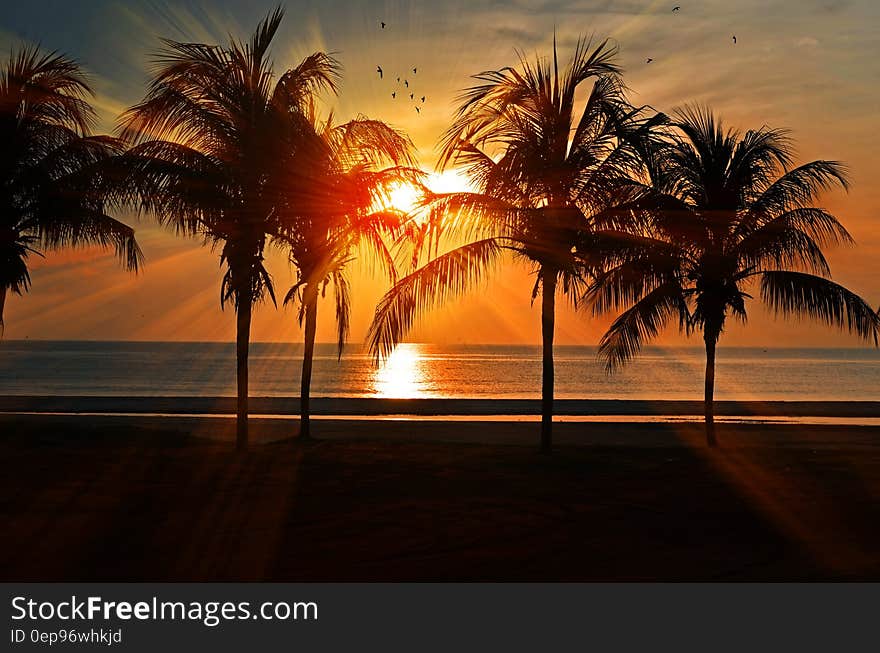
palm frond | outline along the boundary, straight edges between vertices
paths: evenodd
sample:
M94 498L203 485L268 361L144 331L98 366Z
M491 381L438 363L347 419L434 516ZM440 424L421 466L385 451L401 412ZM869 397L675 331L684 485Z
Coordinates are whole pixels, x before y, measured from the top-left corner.
M339 82L341 75L341 64L332 54L317 52L308 56L294 68L286 72L280 77L273 94L273 103L286 109L306 113L307 105L316 94L327 91L335 94L338 90Z
M612 372L634 357L645 342L657 336L671 318L677 316L682 326L689 320L688 308L682 289L677 283L669 282L658 286L646 294L637 302L623 313L614 321L600 341L599 357L605 361L606 370Z
M502 242L494 238L471 242L438 256L416 271L400 279L378 303L368 334L370 350L378 359L387 357L411 329L418 316L433 306L440 304L449 298L463 293L481 280L488 269L497 259L502 249Z
M64 213L56 214L40 222L38 236L43 246L50 249L96 245L103 248L113 248L117 256L126 269L136 272L144 263L144 256L137 242L132 228L100 211L80 207L78 211L69 209Z
M389 240L393 240L405 229L406 216L392 210L374 212L359 220L356 228L357 243L362 249L360 259L366 259L368 264L377 263L380 270L392 283L396 282L398 274L396 260L386 236Z
M574 101L574 96L577 89L582 83L590 79L600 78L606 80L611 80L623 90L622 83L619 78L621 68L616 62L620 49L607 38L593 48L591 39L580 37L577 42L572 60L568 66L559 92L562 104L571 105ZM557 49L554 41L554 60L557 55Z
M615 247L613 253L605 257L606 262L617 259L616 264L601 270L595 274L593 282L584 297L586 304L592 308L594 315L598 316L634 303L658 286L678 281L682 265L680 254L675 247L663 242L646 239L640 239L628 246L621 244Z
M335 159L339 168L346 169L358 166L378 167L389 163L394 166L412 167L415 162L413 153L414 145L408 135L381 121L360 117L336 128L338 136L335 140Z
M806 317L843 329L877 345L880 332L880 317L866 301L851 291L825 278L805 273L788 271L766 271L761 274L761 297L774 311L785 316Z
M856 244L850 234L838 219L826 210L813 207L799 207L794 208L767 220L754 221L748 229L740 229L736 235L745 240L755 233L759 234L763 231L772 232L785 227L789 227L798 229L812 238L822 246L835 245L851 245Z
M75 131L80 135L88 134L98 118L88 101L94 94L87 77L77 61L57 52L44 52L37 46L25 46L11 52L0 76L0 112L10 115L14 114L21 123L60 125Z
M31 282L27 262L29 255L36 252L31 246L34 237L21 237L16 241L5 245L0 251L0 287L4 292L8 290L16 294L21 295L30 289Z
M5 147L0 154L0 168L4 169L0 199L1 231L5 232L0 245L0 283L4 296L9 291L20 294L29 291L28 256L40 249L91 246L114 249L125 267L136 272L144 259L131 228L105 213L110 192L111 166L123 149L123 144L113 137L90 134L96 115L89 102L93 94L86 75L75 60L54 52L47 53L36 47L23 47L12 53L0 70L0 128Z
M793 157L793 145L786 130L763 127L756 130L748 130L736 144L731 154L726 173L728 187L740 189L741 195L740 202L746 204L751 200L754 189L765 186L778 176L779 170L786 170L790 167Z
M425 200L428 210L427 219L410 224L399 244L407 243L412 247L412 256L414 266L422 255L432 256L439 252L442 243L448 240L470 241L502 236L514 236L519 233L517 225L522 221L522 210L507 202L488 194L468 192L456 192L452 193L428 193Z
M187 146L165 141L148 141L132 148L115 162L118 178L112 196L116 203L135 206L140 212L154 215L160 224L171 225L177 232L189 235L201 234L223 238L223 216L228 212L232 199L228 194L231 186L229 176L224 172L221 162Z
M756 190L756 197L748 209L754 219L760 219L768 215L773 215L803 207L816 200L819 194L839 186L846 190L849 186L846 167L842 163L834 161L816 160L790 170L764 188Z
M347 341L350 330L350 314L351 308L350 285L343 271L337 271L332 274L335 302L335 315L337 327L337 338L338 356L341 358L345 344Z
M254 62L253 68L261 71L263 62L267 54L272 41L284 17L284 10L283 6L279 5L260 22L253 34L250 41L250 47L248 51Z
M796 208L764 223L745 235L732 249L745 268L765 269L769 268L798 267L826 276L830 274L830 269L821 248L831 244L853 244L852 237L835 217L822 209L810 208Z

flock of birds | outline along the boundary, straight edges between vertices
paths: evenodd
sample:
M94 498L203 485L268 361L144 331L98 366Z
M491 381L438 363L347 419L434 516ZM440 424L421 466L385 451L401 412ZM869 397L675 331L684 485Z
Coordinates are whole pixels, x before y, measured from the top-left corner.
M415 102L414 107L415 111L420 114L421 110L420 101L422 105L426 102L426 96L423 95L419 98L417 98L414 91L410 91L410 83L408 79L404 77L403 81L404 87L403 94L408 93L410 101ZM399 86L401 82L401 77L397 75L396 79L397 87L391 93L392 99L396 99L398 95ZM380 80L384 80L384 71L381 65L377 65L376 71ZM672 8L672 13L680 12L682 8L679 4ZM380 21L379 25L381 30L385 30L387 25L384 21ZM737 45L737 35L731 35L733 45ZM417 74L418 68L413 66L412 71L413 77ZM646 64L650 64L655 60L650 57L646 59Z
M672 8L672 13L681 12L681 5L677 5ZM732 41L733 45L737 45L737 36L732 34ZM655 60L650 57L646 59L646 64L650 64Z
M410 101L414 102L414 109L419 115L421 112L421 107L426 101L426 96L422 94L421 98L417 98L414 91L410 90L410 83L408 78L401 79L398 75L396 78L397 87L391 92L392 99L396 99L398 95L399 85L403 80L404 88L403 95L408 92ZM378 64L376 71L380 80L384 80L384 69ZM418 67L412 67L412 76L418 75ZM380 29L386 30L386 22L380 22Z

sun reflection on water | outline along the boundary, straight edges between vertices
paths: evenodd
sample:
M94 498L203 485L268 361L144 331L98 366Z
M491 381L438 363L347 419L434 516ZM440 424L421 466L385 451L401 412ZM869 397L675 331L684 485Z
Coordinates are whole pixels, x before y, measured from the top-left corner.
M418 398L430 396L426 391L427 379L426 360L422 358L421 345L413 343L402 343L396 347L389 357L385 360L375 372L374 381L374 392L376 396L383 398Z

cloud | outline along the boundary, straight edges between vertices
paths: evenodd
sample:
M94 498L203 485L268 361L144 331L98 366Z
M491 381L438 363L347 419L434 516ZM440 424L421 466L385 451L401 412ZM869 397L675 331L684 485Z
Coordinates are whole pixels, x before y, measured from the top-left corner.
M835 14L840 13L848 9L852 4L851 0L834 0L821 2L820 3L818 8L821 13Z
M491 5L494 9L506 10L524 14L541 15L589 14L594 15L612 14L621 15L641 15L652 11L650 7L646 7L646 3L635 0L608 0L586 3L581 0L545 0L541 2L535 2L531 0L499 0ZM664 6L664 12L668 9Z
M805 36L798 38L795 42L795 46L802 48L816 48L820 42L816 38L809 36Z

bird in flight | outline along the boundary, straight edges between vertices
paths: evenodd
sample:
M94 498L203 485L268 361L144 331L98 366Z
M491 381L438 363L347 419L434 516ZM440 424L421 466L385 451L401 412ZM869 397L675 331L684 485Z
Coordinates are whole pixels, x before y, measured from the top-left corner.
M377 71L380 77L380 79L383 79L383 68L382 70L381 66L377 66Z
M408 80L404 80L404 81L406 88L409 88L409 85Z
M380 22L381 28L381 29L385 29L386 25L386 23L384 22Z
M736 45L737 43L737 38L734 34L732 37L733 44Z
M424 96L421 97L421 102L424 103L426 99L426 97Z
M410 93L410 99L413 100L414 98L414 94L412 93Z
M413 74L417 74L417 69L415 66L412 70L413 72Z
M646 61L646 64L649 64L653 62L653 60L652 58L648 58Z
M420 114L420 107L416 106L415 108L416 112Z
M396 98L396 91L393 91L391 95L393 99Z
M676 12L680 10L682 8L679 6L675 6L674 8L673 6L672 12Z

